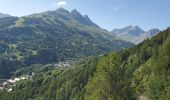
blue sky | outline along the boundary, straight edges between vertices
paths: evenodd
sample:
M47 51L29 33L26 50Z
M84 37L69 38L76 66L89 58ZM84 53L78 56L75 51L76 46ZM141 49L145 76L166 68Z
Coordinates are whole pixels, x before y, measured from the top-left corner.
M120 28L129 25L137 25L146 30L150 29L151 28L155 28L164 29L170 26L170 5L170 0L0 0L0 12L3 13L9 14L15 16L23 16L35 13L37 13L49 10L54 10L60 7L66 8L67 10L71 11L72 9L76 9L83 14L87 14L93 21L103 28L110 30L114 28Z

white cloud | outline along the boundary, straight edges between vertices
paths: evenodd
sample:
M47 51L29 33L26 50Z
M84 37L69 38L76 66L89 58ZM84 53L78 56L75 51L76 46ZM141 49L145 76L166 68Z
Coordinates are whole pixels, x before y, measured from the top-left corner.
M57 6L61 6L59 7L67 5L66 1L62 0L58 2L57 5Z
M121 6L118 6L112 9L112 11L117 12L122 9L127 8L127 6L123 5L119 5Z

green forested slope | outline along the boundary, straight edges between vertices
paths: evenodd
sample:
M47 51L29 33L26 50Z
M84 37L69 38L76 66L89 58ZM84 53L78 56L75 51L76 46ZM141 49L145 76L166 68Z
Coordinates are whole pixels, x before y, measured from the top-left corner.
M39 73L34 76L33 80L20 82L14 89L14 91L9 93L7 92L3 92L0 94L0 98L6 100L14 99L15 100L29 99L30 98L40 100L44 99L53 100L134 100L142 98L148 100L170 100L170 27L166 31L161 32L150 40L145 40L144 42L133 48L122 51L118 53L111 53L98 58L92 59L87 60L78 64L71 69L67 69L63 71L57 70L52 70L45 73Z
M42 64L56 63L61 61L72 60L76 58L80 58L90 56L94 56L98 55L114 50L118 50L133 46L133 44L128 42L123 41L111 35L108 31L104 30L99 27L89 19L87 15L85 16L81 15L78 11L74 10L70 12L62 8L60 8L54 11L48 11L43 13L26 16L18 18L9 17L0 19L0 78L9 78L12 72L21 67L25 67L30 65L39 63Z

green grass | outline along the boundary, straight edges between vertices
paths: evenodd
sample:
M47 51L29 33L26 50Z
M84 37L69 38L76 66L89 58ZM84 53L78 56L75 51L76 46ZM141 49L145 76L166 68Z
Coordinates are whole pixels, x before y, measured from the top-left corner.
M24 21L24 20L25 19L21 18L15 22L15 25L18 26L22 26Z
M20 52L16 52L18 53L14 53L15 56L18 61L24 58L24 56L22 56Z
M32 54L33 56L34 54L34 56L38 54L38 52L36 51L31 50Z
M9 48L12 49L16 49L17 47L17 45L15 44L9 44Z

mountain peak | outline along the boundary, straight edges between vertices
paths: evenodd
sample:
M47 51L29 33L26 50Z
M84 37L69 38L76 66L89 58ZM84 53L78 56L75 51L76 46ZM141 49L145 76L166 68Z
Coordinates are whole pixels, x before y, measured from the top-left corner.
M75 9L71 11L71 14L74 16L82 17L82 15Z
M89 20L90 19L88 15L85 15L83 16L84 18Z
M87 23L92 25L96 27L100 27L97 25L93 22L91 20L88 15L83 15L84 19L88 22Z
M151 35L154 35L160 32L161 31L157 28L154 28L147 31L147 33Z
M137 26L129 25L131 26L127 26L123 28L119 29L115 29L111 32L114 34L119 36L124 35L138 36L146 32L139 27Z
M78 9L74 9L70 12L73 12L80 13L76 10Z
M68 14L69 11L61 7L57 9L56 10L56 11L63 12L67 12Z
M67 10L62 7L61 7L56 10Z
M128 28L130 30L142 30L139 26L135 25L136 26L131 25L124 28Z
M157 28L153 28L149 30L148 31L148 32L155 31L161 31Z
M79 22L86 25L91 25L92 26L99 27L97 25L93 23L87 15L84 15L84 16L75 9L71 11L71 14L73 17L75 19Z

